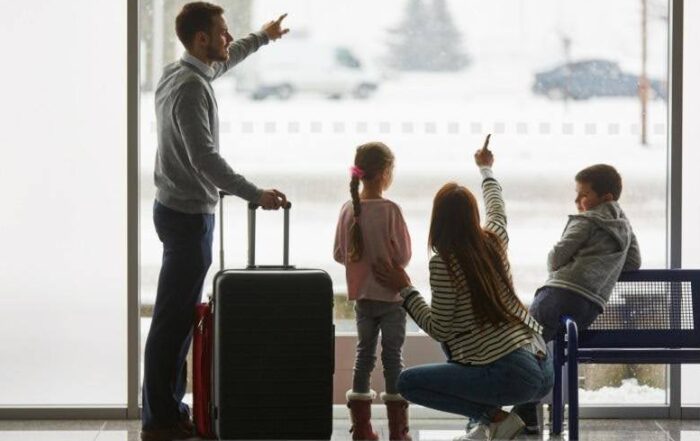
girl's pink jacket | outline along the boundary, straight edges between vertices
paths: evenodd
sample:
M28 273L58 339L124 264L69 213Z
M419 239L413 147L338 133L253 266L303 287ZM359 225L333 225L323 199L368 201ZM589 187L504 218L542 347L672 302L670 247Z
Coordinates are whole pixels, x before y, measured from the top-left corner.
M403 302L398 292L381 286L375 279L372 273L372 264L384 260L403 267L407 265L411 257L411 239L400 208L396 203L386 199L361 200L361 214L359 220L363 238L364 252L362 258L356 262L351 262L348 255L349 241L349 231L353 221L353 209L352 200L345 203L341 209L336 232L334 251L334 259L346 267L346 277L349 300L368 299L389 302Z

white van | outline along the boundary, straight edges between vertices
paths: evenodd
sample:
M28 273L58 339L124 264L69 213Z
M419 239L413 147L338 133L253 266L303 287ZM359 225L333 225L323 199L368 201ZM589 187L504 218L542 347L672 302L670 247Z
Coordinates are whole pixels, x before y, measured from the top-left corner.
M379 76L363 65L351 50L343 47L315 44L302 40L292 40L264 47L235 69L238 70L236 86L237 91L249 94L251 98L258 100L274 97L280 99L288 99L298 93L315 93L331 98L355 97L361 99L368 98L378 88Z

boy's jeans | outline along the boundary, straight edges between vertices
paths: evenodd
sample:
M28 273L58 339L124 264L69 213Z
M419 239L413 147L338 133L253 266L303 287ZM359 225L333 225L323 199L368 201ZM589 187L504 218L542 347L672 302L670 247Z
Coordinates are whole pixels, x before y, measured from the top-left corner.
M602 311L598 305L571 291L561 288L544 286L538 290L529 310L530 315L542 325L543 329L542 336L546 342L552 341L561 327L561 316L570 316L576 323L580 331L589 327ZM530 416L536 415L537 402L533 402L514 407L513 411L526 419ZM537 421L524 421L529 427L533 427Z
M403 368L402 349L405 340L406 328L406 313L401 306L401 303L394 303L371 300L358 300L355 304L356 321L358 337L353 379L353 392L369 393L371 371L375 368L376 358L376 348L380 331L382 336L381 340L382 348L381 358L384 369L385 386L387 394L398 394L396 383Z
M553 382L553 372L551 355L541 360L529 351L521 348L487 365L464 365L452 362L419 366L407 369L399 376L399 391L404 398L414 403L442 411L462 415L487 423L492 412L502 406L528 402L540 399L551 389Z
M543 326L543 337L546 342L552 341L561 326L560 322L560 318L565 315L571 317L576 323L580 331L581 330L587 329L602 311L598 305L569 290L561 288L544 286L537 291L535 298L529 309L529 314Z

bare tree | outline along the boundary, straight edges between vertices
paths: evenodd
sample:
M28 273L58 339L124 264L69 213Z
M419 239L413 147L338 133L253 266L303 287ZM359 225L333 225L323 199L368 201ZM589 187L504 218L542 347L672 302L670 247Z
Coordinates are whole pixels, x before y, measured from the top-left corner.
M469 64L470 59L463 47L462 41L463 37L454 22L448 8L446 0L433 0L429 7L424 0L407 0L403 19L396 27L389 29L390 38L388 56L386 60L388 65L396 69L404 71L454 71L461 70Z

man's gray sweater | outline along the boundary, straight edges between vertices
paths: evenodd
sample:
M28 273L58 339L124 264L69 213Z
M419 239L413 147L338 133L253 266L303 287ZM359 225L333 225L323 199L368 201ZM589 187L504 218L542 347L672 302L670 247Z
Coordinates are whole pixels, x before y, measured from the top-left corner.
M249 201L259 201L262 191L233 170L219 153L219 124L217 103L210 83L269 41L263 31L234 42L229 49L229 59L224 63L215 63L210 67L187 54L179 61L166 66L162 77L158 84L155 96L158 144L155 167L156 199L166 207L185 213L214 213L218 198L218 188Z
M549 279L544 285L569 289L604 308L622 271L638 270L641 264L641 258L638 243L628 220L617 202L612 201L601 204L593 209L575 215L571 215L560 240L549 253L548 258Z

